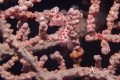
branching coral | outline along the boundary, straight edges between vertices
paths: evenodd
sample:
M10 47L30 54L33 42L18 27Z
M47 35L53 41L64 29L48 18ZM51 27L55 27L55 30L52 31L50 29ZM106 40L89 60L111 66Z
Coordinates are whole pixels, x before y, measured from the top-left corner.
M1 63L4 59L9 58L8 62L3 62L0 66L0 75L2 79L9 80L30 80L34 79L39 80L62 80L69 79L71 80L77 77L79 77L83 80L89 80L93 79L104 80L120 80L120 75L116 74L116 70L117 70L120 64L120 52L116 53L112 53L109 60L109 64L106 68L102 67L102 59L101 55L109 55L111 48L110 50L109 42L111 42L119 44L120 42L120 33L118 34L112 34L112 30L115 29L120 29L120 25L119 22L114 21L119 18L119 13L120 1L118 0L114 0L113 6L111 7L106 19L106 22L107 28L98 33L96 30L97 25L95 21L96 21L96 16L99 11L101 1L99 0L91 0L91 4L88 11L86 27L81 25L81 21L84 14L78 10L71 8L64 14L60 11L58 7L55 7L51 9L45 10L43 12L35 11L33 12L29 10L30 8L34 7L34 3L35 4L43 1L39 0L18 0L18 5L16 5L5 10L1 9L0 14L0 34L3 39L3 42L1 42L0 47L0 51ZM86 55L86 50L84 50L84 47L81 47L78 34L80 30L78 29L86 29L87 33L84 34L86 42L98 41L99 40L101 41L100 46L101 44L101 52L100 54L96 54L92 57L95 61L94 65L92 66L88 66L86 67L81 65L81 64L83 60L83 56ZM58 45L62 48L62 47L66 49L64 53L63 54L59 51L55 50L55 52L53 53L49 53L49 57L47 54L43 54L39 51L44 51L46 48L46 50L51 47L55 46ZM30 23L28 23L29 18L35 20L38 24L38 29L34 32L39 32L33 37L29 37L29 35L32 31L31 30ZM56 60L58 64L58 68L54 70L49 70L45 66L45 64L49 59ZM8 70L14 66L16 62L19 62L22 66L20 75L16 75ZM66 62L64 58L65 53L69 53L69 57L67 54L66 56L71 58L74 62L72 68L67 68ZM14 19L18 20L16 27L16 29L12 27L11 23L8 22L8 18L9 19L13 20ZM46 32L52 27L59 27L59 28L55 33L49 34ZM3 0L0 0L1 5L3 2ZM37 53L37 56L34 54ZM38 55L38 53L41 54L41 55ZM50 66L52 65L47 65Z

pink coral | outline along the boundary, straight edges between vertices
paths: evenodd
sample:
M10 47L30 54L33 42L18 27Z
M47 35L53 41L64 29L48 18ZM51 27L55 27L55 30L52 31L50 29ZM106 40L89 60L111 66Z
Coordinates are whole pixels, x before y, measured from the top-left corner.
M57 6L49 9L44 9L43 11L36 11L36 7L38 9L45 7L41 4L45 1L37 0L21 0L15 1L13 0L12 4L15 4L10 7L6 8L6 4L12 5L8 3L11 1L4 0L0 0L1 5L0 16L0 35L2 39L0 46L0 78L7 80L30 80L34 79L39 80L58 80L73 79L79 77L83 80L89 80L94 79L101 80L120 80L120 76L118 71L120 63L120 52L116 53L119 49L113 52L114 48L110 43L115 43L116 45L120 43L120 33L113 33L114 29L117 31L120 27L119 16L120 0L114 0L112 6L109 10L108 14L106 18L106 25L101 25L107 28L100 31L97 31L96 29L100 21L97 18L99 12L102 12L100 7L102 7L102 0L91 0L91 6L89 1L85 0L83 5L87 4L86 6L90 5L88 12L83 11L79 10L78 6L75 6L67 11L68 10L60 11L62 9ZM104 57L109 58L107 66L103 66ZM81 35L85 38L85 41L82 41L79 32L80 31L81 33L85 31L85 33ZM17 71L18 69L20 74L13 74ZM13 26L14 22L11 21L14 19L16 23ZM90 60L94 60L94 63L91 63ZM17 66L17 70L16 70L12 69ZM34 6L39 4L40 7ZM56 60L56 64L54 64L54 60ZM55 33L54 28L57 29ZM50 67L54 68L49 70ZM49 33L50 30L53 33ZM9 61L3 61L7 59ZM32 19L33 21L28 22ZM100 43L99 45L95 43ZM95 52L98 50L100 52ZM55 2L57 1L52 0ZM3 5L5 8L4 10ZM33 12L32 7L34 10ZM56 68L53 67L57 66ZM72 64L72 68L71 65L69 65ZM70 1L72 0L67 0ZM70 3L72 2L67 2Z

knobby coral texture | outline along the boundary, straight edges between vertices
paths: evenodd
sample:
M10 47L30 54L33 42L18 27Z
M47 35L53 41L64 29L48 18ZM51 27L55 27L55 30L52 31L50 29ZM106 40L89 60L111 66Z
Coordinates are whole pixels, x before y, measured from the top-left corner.
M119 53L120 47L120 21L119 23L120 0L0 0L0 79L3 80L120 80L120 51Z

